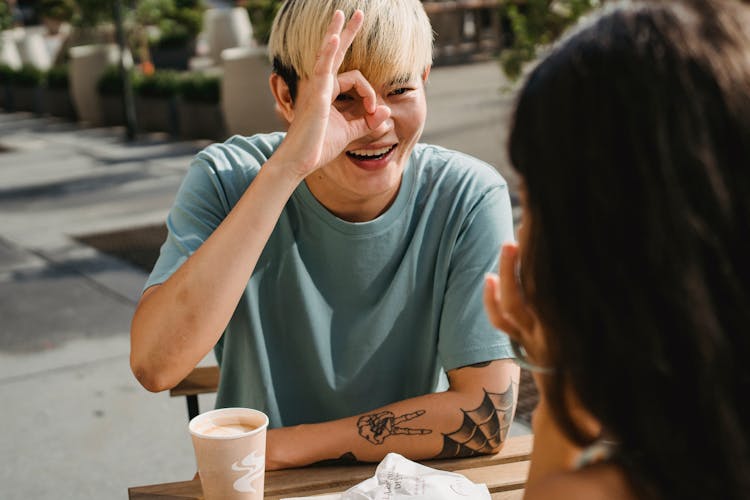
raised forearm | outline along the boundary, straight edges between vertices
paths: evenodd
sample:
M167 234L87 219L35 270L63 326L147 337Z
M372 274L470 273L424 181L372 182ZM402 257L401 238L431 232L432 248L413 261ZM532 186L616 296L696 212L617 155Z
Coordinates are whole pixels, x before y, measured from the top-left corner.
M511 424L517 398L518 380L511 367L507 376L492 387L476 384L469 388L454 389L444 392L426 395L394 403L360 415L329 422L269 430L267 449L267 468L274 469L303 466L322 461L333 460L373 462L380 461L388 452L395 452L416 460L496 453L501 447Z
M207 354L220 337L229 320L284 206L300 181L289 176L285 169L269 160L229 214L212 234L184 264L164 283L147 291L138 306L131 325L131 366L135 375L148 390L157 391L174 386Z

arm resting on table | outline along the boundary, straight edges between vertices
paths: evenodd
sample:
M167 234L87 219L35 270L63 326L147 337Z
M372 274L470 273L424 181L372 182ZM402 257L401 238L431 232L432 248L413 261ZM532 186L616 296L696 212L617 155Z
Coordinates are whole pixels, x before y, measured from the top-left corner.
M493 454L499 451L510 427L516 406L519 376L519 369L512 360L496 360L451 370L448 374L450 388L445 392L425 395L394 403L364 414L328 422L273 429L268 432L266 466L270 470L302 466L329 460L377 462L390 452L396 452L414 460ZM487 422L478 429L475 421Z

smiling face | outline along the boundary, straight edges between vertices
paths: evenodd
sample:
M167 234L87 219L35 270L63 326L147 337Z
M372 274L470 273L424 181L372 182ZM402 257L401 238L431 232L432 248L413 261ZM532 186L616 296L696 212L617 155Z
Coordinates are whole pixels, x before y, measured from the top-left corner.
M269 55L274 64L271 86L279 104L290 103L292 108L295 98L308 85L321 43L333 13L340 8L348 19L357 8L364 12L363 23L339 67L339 74L358 69L374 89L378 103L390 107L391 117L367 135L349 144L341 154L305 179L314 196L334 214L346 220L363 221L374 219L390 205L399 189L403 170L424 126L426 113L424 86L432 61L432 30L421 1L412 0L286 0L280 9L274 22L269 42ZM338 96L333 105L345 117L362 116L363 104L356 91ZM294 113L290 112L286 118L291 121ZM286 84L280 85L279 78Z
M357 221L371 220L388 208L398 192L403 172L409 157L423 130L426 117L426 105L424 85L425 74L400 78L385 84L373 86L379 103L390 107L391 115L388 120L369 134L349 144L339 156L309 176L306 180L308 187L316 198L333 213L346 220ZM346 118L361 116L364 112L363 102L353 91L338 96L333 106ZM300 80L300 88L307 84L307 80Z

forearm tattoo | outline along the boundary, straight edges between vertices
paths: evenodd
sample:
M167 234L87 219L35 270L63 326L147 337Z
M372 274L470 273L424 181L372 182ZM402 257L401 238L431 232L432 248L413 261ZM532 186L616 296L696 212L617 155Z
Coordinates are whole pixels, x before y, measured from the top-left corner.
M444 435L443 450L434 458L443 458L466 457L481 454L492 454L506 437L512 421L514 405L514 386L512 382L504 393L492 393L485 390L483 399L479 407L470 411L462 410L464 417L461 427L455 431Z
M422 435L429 434L433 431L426 429L411 428L403 427L399 427L399 424L419 417L425 413L425 410L419 410L412 413L408 413L397 417L391 411L385 411L360 417L357 424L360 436L375 445L381 445L388 436L395 435Z

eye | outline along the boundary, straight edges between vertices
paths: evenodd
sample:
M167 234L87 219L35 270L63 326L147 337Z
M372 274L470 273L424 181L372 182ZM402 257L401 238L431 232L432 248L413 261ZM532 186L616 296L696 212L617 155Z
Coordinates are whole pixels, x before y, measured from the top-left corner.
M354 99L351 95L344 93L342 93L337 96L335 100L338 102L349 102L354 100Z
M393 96L396 95L402 95L408 92L413 89L404 87L402 88L398 88L390 92L389 95Z

